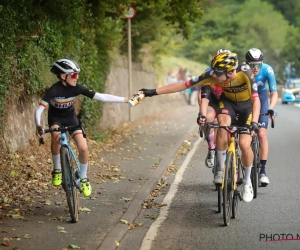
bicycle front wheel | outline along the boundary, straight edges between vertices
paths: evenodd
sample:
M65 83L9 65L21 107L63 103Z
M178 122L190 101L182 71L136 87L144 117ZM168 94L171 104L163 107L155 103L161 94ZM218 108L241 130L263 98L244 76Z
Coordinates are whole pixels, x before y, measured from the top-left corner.
M216 212L221 213L222 205L222 190L221 185L216 185L217 192L218 196L218 211Z
M228 152L226 157L225 168L224 178L223 197L223 215L224 223L227 227L230 223L231 211L233 199L234 192L233 187L234 177L234 173L233 169L234 165L234 157L232 152Z
M235 192L234 193L232 205L232 218L236 218L237 217L238 205L240 197L241 197L240 192L238 189L239 186L243 184L243 168L239 154L239 152L237 152L236 159L236 185L237 189L233 191Z
M71 222L76 223L78 220L79 208L78 195L78 191L76 187L76 182L74 170L68 156L68 150L66 147L62 146L60 152L61 158L61 162L63 187L66 193L67 201L71 218Z

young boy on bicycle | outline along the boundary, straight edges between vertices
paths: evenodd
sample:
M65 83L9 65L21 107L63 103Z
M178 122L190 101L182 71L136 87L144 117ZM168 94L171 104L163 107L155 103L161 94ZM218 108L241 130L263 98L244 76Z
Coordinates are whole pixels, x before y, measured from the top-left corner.
M43 137L43 130L41 126L41 116L45 108L49 106L48 113L48 124L50 128L56 128L62 126L74 126L70 133L76 144L78 149L79 155L80 171L79 175L81 188L85 196L90 196L92 191L91 185L87 177L88 161L88 148L86 138L83 137L82 129L74 109L74 101L77 95L83 95L95 100L105 102L110 102L127 103L129 98L105 94L95 92L77 83L79 76L80 68L76 61L64 58L54 62L51 66L50 71L58 77L59 81L55 83L47 90L35 112L36 133L38 137ZM51 132L51 150L53 163L52 182L53 186L59 186L62 182L62 175L60 161L60 153L59 132Z

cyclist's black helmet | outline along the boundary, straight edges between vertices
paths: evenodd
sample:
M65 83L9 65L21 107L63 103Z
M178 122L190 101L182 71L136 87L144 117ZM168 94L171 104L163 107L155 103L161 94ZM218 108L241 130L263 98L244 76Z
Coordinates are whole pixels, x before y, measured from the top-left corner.
M56 61L51 65L51 69L50 70L53 74L57 75L64 74L68 74L76 72L80 72L80 68L78 64L78 63L72 60L67 58L63 58Z
M259 61L263 61L263 55L261 51L259 49L255 48L251 48L246 54L246 62L252 62Z

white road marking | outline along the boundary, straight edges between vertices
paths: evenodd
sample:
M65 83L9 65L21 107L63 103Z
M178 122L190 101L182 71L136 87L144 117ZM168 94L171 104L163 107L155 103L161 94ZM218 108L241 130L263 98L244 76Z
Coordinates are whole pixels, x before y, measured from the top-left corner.
M187 167L187 166L195 152L199 144L204 139L200 138L194 143L194 144L192 148L188 154L187 155L184 161L175 176L175 178L173 182L170 187L169 191L163 201L163 203L169 204L167 205L169 206L165 206L160 209L160 212L158 217L150 227L144 239L140 248L140 250L150 250L152 242L155 238L157 234L159 228L165 220L167 217L172 200L174 197L178 189L178 186L182 180L183 175Z

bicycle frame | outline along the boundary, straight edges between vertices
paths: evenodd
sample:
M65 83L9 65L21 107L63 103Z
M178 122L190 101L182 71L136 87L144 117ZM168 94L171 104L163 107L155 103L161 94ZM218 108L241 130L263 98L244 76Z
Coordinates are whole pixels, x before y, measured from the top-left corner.
M234 170L233 176L236 176L236 166L237 168L236 161L237 158L236 153L236 142L239 143L236 140L236 135L237 131L233 133L230 133L230 142L227 150L227 154L228 152L232 152L234 160L233 163L234 167L233 168L233 172ZM233 186L233 190L236 190L237 186L236 181L236 179L234 179ZM223 177L222 186L222 190L224 187L224 179Z
M80 167L74 152L69 143L68 140L66 132L61 132L61 145L62 147L66 147L68 151L69 162L71 158L73 159L75 163L79 173L80 169Z

